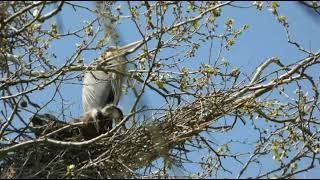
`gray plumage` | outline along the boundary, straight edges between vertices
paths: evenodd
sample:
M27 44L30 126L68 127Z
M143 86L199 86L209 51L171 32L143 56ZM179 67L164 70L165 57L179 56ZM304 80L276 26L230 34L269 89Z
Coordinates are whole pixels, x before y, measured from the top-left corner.
M140 41L137 41L126 46L118 48L112 47L99 58L101 62L100 64L104 64L108 69L112 69L114 72L95 71L87 72L85 73L83 83L82 98L84 111L85 113L89 112L93 110L100 110L109 104L117 105L120 99L121 95L122 88L122 83L124 78L123 73L126 73L127 61L125 55L133 50L139 46L144 42Z
M112 72L105 73L104 71L98 71L86 72L84 76L83 85L83 96L82 94L83 102L83 107L85 112L88 112L94 109L100 110L109 104L117 105L120 99L121 95L121 89L123 79L123 75L120 74L124 73L126 69L126 61L125 57L121 56L108 60L111 62L107 62L107 66L120 73ZM108 58L113 52L106 52L102 57Z

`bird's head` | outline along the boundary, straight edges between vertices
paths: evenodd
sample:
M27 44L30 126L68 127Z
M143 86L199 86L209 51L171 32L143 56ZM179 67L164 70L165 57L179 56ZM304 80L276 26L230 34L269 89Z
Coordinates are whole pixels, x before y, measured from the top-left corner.
M104 107L101 111L102 115L105 116L112 117L114 119L121 119L123 118L123 114L122 112L117 106L113 105L108 105Z

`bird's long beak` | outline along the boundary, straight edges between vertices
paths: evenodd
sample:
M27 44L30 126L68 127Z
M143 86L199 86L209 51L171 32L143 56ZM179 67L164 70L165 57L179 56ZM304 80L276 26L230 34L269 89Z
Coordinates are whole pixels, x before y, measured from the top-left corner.
M140 40L129 44L125 46L119 47L113 47L111 51L106 52L105 57L108 57L103 61L109 61L118 57L127 55L128 54L134 51L139 47L141 46L146 42L150 40L150 38L146 38L145 40Z
M120 48L116 50L120 53L118 54L124 54L129 53L133 51L137 48L143 44L143 41L141 40L139 41L134 42L122 47L118 47Z

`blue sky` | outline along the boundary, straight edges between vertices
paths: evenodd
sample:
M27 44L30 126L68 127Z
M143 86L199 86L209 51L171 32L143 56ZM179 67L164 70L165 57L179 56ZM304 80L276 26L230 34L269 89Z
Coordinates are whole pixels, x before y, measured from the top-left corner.
M266 10L259 11L254 8L238 8L228 7L223 9L222 16L219 20L223 25L228 16L233 18L235 23L234 27L238 28L245 24L249 24L250 28L240 37L230 51L224 51L223 56L231 62L232 66L241 68L241 71L250 75L256 68L261 63L266 59L272 57L279 57L283 63L293 63L306 55L297 50L294 46L287 43L284 29L278 22L271 12ZM318 51L320 46L320 17L318 18L319 24L313 19L295 2L280 2L279 14L287 16L290 26L290 30L295 41L299 42L307 49L313 51ZM78 117L82 115L81 94L81 83L76 84L64 84L61 90L68 106L61 106L60 102L50 104L45 111L52 112L60 112L63 108L66 114L72 117ZM62 13L60 17L62 21L64 32L82 27L85 20L92 20L95 16L84 11L80 11L74 12L69 5ZM256 132L250 129L251 125L245 125L239 124L229 133L224 134L220 133L213 138L219 145L231 139L243 136L242 140L250 141L256 138ZM58 57L56 63L63 63L66 58L71 56L75 49L75 44L79 43L80 39L69 38L60 40L56 43L52 44L51 49L55 52ZM132 23L127 23L124 20L118 27L123 45L137 40L141 38ZM144 101L152 107L161 106L164 102L160 97L151 92L147 92ZM199 66L193 66L194 62L201 63L200 59L205 59L208 55L208 47L204 46L200 48L197 56L198 60L190 60L189 65L190 70ZM135 100L126 97L131 96L124 96L119 104L126 112ZM302 178L314 178L320 176L320 168L318 167L310 172L299 175ZM46 102L49 97L53 96L53 91L48 90L46 93L36 95L40 102ZM87 65L99 54L89 53L83 56ZM239 170L240 166L226 160L226 167L232 166L233 170ZM254 175L257 171L257 167L250 167L249 174ZM269 160L265 168L270 168L276 163ZM82 2L87 6L94 7L94 3L90 2ZM199 152L192 155L195 158L207 152ZM223 177L236 177L236 174L223 174ZM250 147L240 146L238 151L250 149ZM196 172L199 168L194 168L193 165L186 166ZM214 43L214 50L219 48L219 43ZM236 3L239 5L247 5L251 3ZM124 7L127 3L122 3ZM59 95L55 98L59 99ZM212 53L217 53L217 50Z

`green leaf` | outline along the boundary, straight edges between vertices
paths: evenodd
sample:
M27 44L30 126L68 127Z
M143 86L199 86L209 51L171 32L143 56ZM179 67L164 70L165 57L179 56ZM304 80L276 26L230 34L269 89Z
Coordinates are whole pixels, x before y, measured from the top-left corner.
M141 69L143 69L144 71L145 67L145 63L146 59L145 58L141 58L139 61Z
M222 63L225 67L226 66L230 65L230 63L226 58L222 58Z
M256 1L252 4L256 5L256 7L258 10L262 10L263 6L263 1Z
M234 39L230 39L229 41L228 39L226 46L224 46L228 49L226 50L230 50L231 46L233 46L235 44L235 40Z
M51 25L51 34L53 38L57 39L61 38L60 37L58 33L58 30L57 25L58 24L54 23L52 24Z
M184 66L181 70L181 72L187 75L188 73L189 75L189 69L185 67Z
M227 27L227 31L231 31L234 23L234 20L230 18L228 18L226 23Z
M87 35L89 36L93 36L94 35L93 30L93 29L92 25L88 25L85 29L86 30L84 30Z
M212 12L215 18L216 17L217 17L221 15L221 8L217 8L212 11Z
M276 2L272 2L271 9L273 14L277 16L278 15L277 8L280 7L278 3Z
M209 75L219 75L217 74L221 71L220 70L216 68L211 66L212 65L206 64L204 66L204 72L208 74Z
M181 81L180 85L180 89L183 91L187 91L188 85L187 79L185 78L184 77Z
M157 80L156 79L156 83L160 89L163 89L165 87L165 83L163 81Z
M199 29L199 28L201 24L200 25L200 20L196 20L193 22L193 26L195 29Z
M72 176L75 168L75 166L76 165L72 164L68 166L67 165L67 169L66 176Z
M236 68L232 70L231 75L235 77L239 76L241 71L240 72L240 68Z
M284 16L278 16L278 20L283 26L288 27L289 25L286 17Z
M280 7L278 3L276 2L272 2L272 8L274 9L278 9L276 8Z

